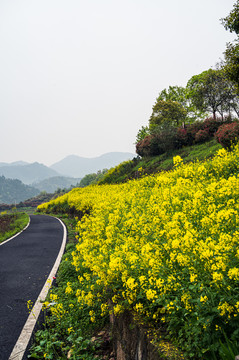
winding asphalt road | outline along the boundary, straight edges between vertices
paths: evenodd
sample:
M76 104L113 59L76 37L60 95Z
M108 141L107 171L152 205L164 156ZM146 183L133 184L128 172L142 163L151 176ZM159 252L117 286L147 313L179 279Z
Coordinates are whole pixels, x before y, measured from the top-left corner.
M53 217L42 215L32 215L30 218L30 224L26 230L13 239L5 243L0 246L0 360L8 360L14 346L28 317L27 301L31 300L34 304L41 290L45 283L58 255L63 239L63 227L59 220Z

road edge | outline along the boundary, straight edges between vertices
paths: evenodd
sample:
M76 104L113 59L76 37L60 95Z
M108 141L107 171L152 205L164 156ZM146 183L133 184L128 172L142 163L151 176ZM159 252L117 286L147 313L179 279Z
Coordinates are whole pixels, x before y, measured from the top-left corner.
M29 221L27 225L19 232L10 238L5 240L4 241L0 243L0 246L8 242L19 235L24 231L27 229L30 224L31 219L29 215L28 215L29 217Z
M64 252L66 243L67 236L67 232L65 224L59 218L55 217L63 226L63 235L62 244L59 252L55 262L49 275L30 313L26 322L16 343L8 360L22 360L22 359L27 348L28 344L30 340L35 326L41 311L43 303L44 302L52 283L53 279L55 276L60 264L62 256Z

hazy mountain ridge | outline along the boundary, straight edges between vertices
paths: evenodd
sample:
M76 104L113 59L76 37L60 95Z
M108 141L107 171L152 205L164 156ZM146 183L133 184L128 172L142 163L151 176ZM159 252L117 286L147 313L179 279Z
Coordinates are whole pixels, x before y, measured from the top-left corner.
M19 179L25 184L29 185L35 182L38 182L47 178L53 177L59 175L56 171L44 165L37 162L34 163L25 165L16 165L8 164L4 166L0 166L0 176L4 176L5 178L12 179Z
M3 176L0 176L0 203L9 204L14 204L18 203L35 196L39 194L40 192L39 190L35 188L22 183L20 180L16 179L7 179Z
M24 161L14 161L16 162L8 163L4 162L0 162L0 167L7 166L16 166L14 165L20 166L25 165L29 165L29 163Z
M33 186L39 190L41 191L45 191L49 193L53 193L58 189L67 189L71 187L71 186L75 186L76 184L80 182L81 178L76 178L59 176L55 176L55 177L48 178L36 183L33 183L32 186Z
M97 157L89 158L82 157L75 155L70 155L58 162L50 166L50 168L64 175L74 177L83 177L88 174L97 172L98 170L102 170L106 168L108 169L117 165L122 162L127 160L131 160L136 155L131 153L125 152L110 152Z

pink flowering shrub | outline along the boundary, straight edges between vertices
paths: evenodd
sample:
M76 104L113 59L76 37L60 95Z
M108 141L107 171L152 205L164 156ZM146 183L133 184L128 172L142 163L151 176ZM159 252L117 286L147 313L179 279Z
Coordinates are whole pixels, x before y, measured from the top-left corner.
M234 122L232 123L221 125L215 134L215 137L217 141L218 142L225 148L230 149L232 145L238 142L239 136L239 124L238 122Z
M208 129L202 129L204 130L200 130L196 133L195 138L195 142L198 143L203 143L209 140L211 136L210 135L208 131Z

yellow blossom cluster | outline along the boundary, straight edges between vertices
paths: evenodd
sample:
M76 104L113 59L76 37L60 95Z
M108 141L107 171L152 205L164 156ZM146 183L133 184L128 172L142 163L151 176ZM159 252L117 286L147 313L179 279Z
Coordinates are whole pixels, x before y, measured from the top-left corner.
M41 211L62 207L66 204L84 215L77 224L78 242L73 255L73 264L77 271L82 265L91 271L91 277L95 282L88 293L81 291L81 283L85 277L79 276L79 288L76 294L79 302L90 305L99 294L107 301L107 296L114 303L113 308L116 314L128 309L133 309L147 318L166 320L176 316L183 318L181 314L189 314L197 320L211 309L216 307L218 316L228 320L238 312L239 295L234 296L234 290L239 284L239 147L230 152L221 149L213 159L203 162L184 164L180 157L174 158L174 170L116 185L97 185L76 189L48 203L38 206ZM71 293L70 283L65 293ZM102 311L105 312L107 306L102 305ZM214 328L219 329L219 325L214 323ZM92 322L95 314L91 313ZM206 326L206 319L202 328Z

